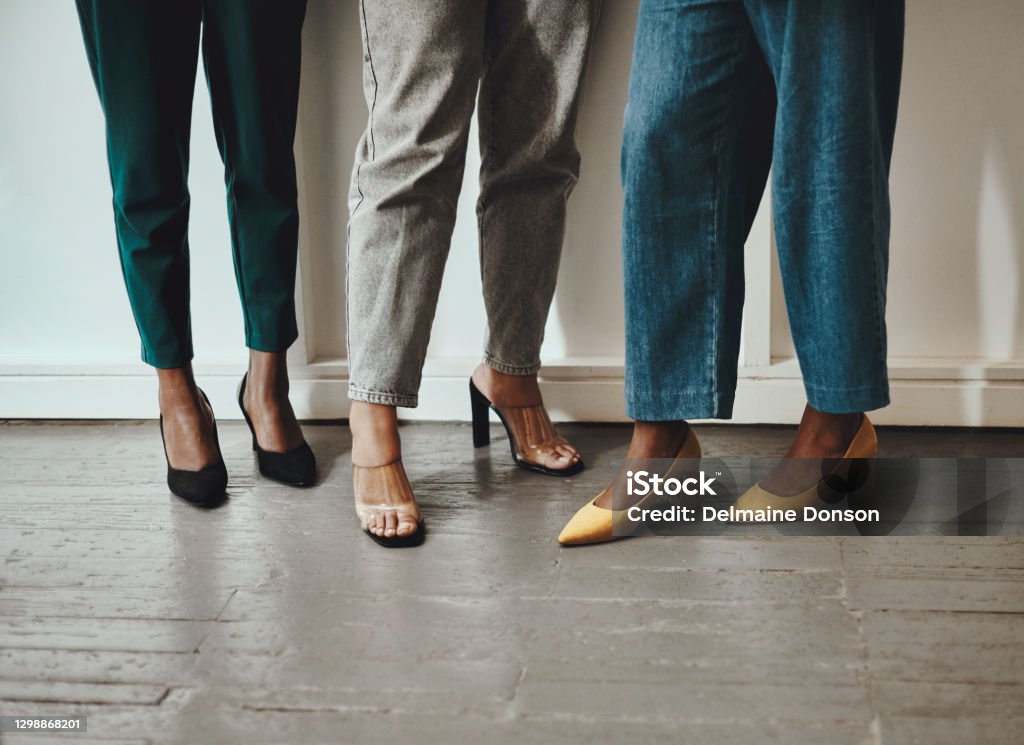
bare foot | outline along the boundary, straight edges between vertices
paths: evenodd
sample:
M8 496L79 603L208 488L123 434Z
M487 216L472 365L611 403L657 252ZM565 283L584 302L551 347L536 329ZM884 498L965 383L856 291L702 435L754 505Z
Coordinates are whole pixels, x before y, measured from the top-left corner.
M420 513L401 461L401 446L395 407L357 401L353 401L350 413L350 426L353 438L352 459L354 470L355 502L357 513L364 528L381 537L404 537L417 532Z
M848 449L862 422L863 414L832 414L821 412L807 405L795 438L784 457L760 484L768 492L781 496L795 496L815 486L830 469L831 459L841 459Z
M619 510L627 509L637 502L637 498L626 493L626 470L633 468L639 459L673 459L679 452L689 432L689 424L684 421L656 422L638 422L634 424L632 439L626 455L626 461L614 480L599 496L594 503L597 507Z
M203 399L196 384L190 363L181 368L158 369L160 411L163 418L163 436L168 459L172 468L187 471L198 471L218 461L221 456L215 439L215 424L213 412Z
M525 409L538 406L543 410L543 401L536 374L521 376L504 374L484 364L479 364L473 372L472 379L477 388L497 409ZM571 467L581 459L575 447L557 435L544 410L537 429L543 431L545 421L553 438L550 444L533 448L529 460L552 470L563 470ZM521 448L535 444L527 442L527 433L516 431L515 417L506 417Z
M250 350L249 370L243 395L243 405L253 424L260 447L265 451L283 453L297 449L306 441L289 400L289 380L285 353L270 353Z

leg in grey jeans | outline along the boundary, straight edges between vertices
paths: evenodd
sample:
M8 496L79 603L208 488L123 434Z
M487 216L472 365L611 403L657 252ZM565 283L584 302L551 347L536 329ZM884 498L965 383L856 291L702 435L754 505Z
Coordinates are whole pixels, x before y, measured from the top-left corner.
M364 86L371 119L358 147L352 183L348 273L350 398L369 403L416 407L423 364L454 224L478 84L482 160L479 216L481 267L489 330L484 362L504 374L533 375L540 368L539 351L555 285L564 231L566 202L579 173L579 159L574 136L582 76L599 10L599 0L445 0L428 4L412 0L363 0Z

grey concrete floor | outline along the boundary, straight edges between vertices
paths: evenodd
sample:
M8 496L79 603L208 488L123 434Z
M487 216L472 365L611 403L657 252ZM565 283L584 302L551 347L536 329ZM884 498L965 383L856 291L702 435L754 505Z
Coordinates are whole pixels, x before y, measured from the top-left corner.
M324 471L321 486L298 492L257 479L244 425L223 423L220 436L231 476L230 503L206 513L171 498L162 482L163 458L155 423L0 423L0 715L88 716L88 733L68 737L0 735L2 743L365 743L807 743L852 744L1021 743L1024 716L1024 540L1014 537L644 538L587 548L561 550L554 539L565 520L604 485L629 436L620 426L564 426L588 458L589 471L570 480L545 479L513 468L498 428L492 448L473 452L467 425L410 425L404 429L407 467L429 523L430 537L421 549L387 552L361 534L352 512L347 431L338 425L306 427ZM1020 432L883 431L883 455L1020 456ZM784 428L703 427L700 431L708 454L772 455L783 453L790 431Z

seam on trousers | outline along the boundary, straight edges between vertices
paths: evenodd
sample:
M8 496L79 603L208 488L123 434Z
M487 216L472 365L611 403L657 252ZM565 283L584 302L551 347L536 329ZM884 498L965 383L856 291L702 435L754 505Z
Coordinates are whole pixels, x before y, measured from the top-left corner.
M883 282L880 273L878 230L879 189L877 165L873 163L871 171L872 175L872 205L871 216L872 220L871 241L872 275L874 298L875 341L878 354L876 373L880 381L884 381L882 388L888 383L885 367L887 358L883 337L884 315L882 293ZM872 87L873 108L875 113L872 117L875 133L872 143L872 149L882 150L882 144L879 137L881 126L877 114L877 82ZM877 28L878 16L877 3L871 3L870 12L873 16L871 25ZM877 60L877 42L872 39L872 57ZM888 201L888 174L885 187L886 200ZM876 153L884 164L884 153Z
M120 211L115 198L114 202L115 220L115 236L118 247L118 256L122 277L132 314L140 341L140 345L142 349L142 358L145 363L154 366L150 360L151 356L142 329L139 319L136 313L130 290L128 288L127 272L125 264L125 258L121 240L120 231L117 224L117 218Z
M253 325L248 303L240 242L237 226L239 211L234 185L236 180L236 166L237 160L231 144L233 140L225 134L224 117L231 117L234 130L238 130L238 123L229 107L227 113L214 100L213 83L205 47L203 44L200 51L203 59L205 76L210 97L213 122L221 143L223 143L221 155L228 179L229 217L229 225L236 282L242 307L246 342L247 347L251 344L253 333ZM206 38L206 13L204 8L202 20L202 43Z
M489 38L489 25L485 14L484 66L479 79L478 99L486 101L487 117L478 116L478 123L484 145L481 149L482 167L481 173L482 181L482 188L477 208L478 242L478 253L481 281L486 281L488 264L485 237L486 216L489 205L484 193L490 191L486 186L490 180L494 161L497 156L497 148L494 142L493 125L496 115L495 98L489 78L496 58L493 39ZM488 342L493 336L489 314L485 308ZM502 372L506 372L505 368L487 362L490 356L485 353L484 363ZM530 374L509 372L508 374Z
M881 248L878 241L878 167L872 167L872 186L873 190L871 243L872 247L872 277L874 284L876 347L878 351L878 370L879 379L884 381L882 388L888 383L886 372L887 356L883 338L884 317L883 300L883 281L880 274L879 252ZM881 150L880 132L881 126L877 114L878 109L877 102L878 87L877 82L872 87L873 107L875 115L872 117L875 130L874 146ZM872 27L877 28L878 18L878 10L877 3L872 3L870 11L873 17ZM872 40L872 57L877 60L877 41ZM886 201L888 201L888 174L887 172L885 188ZM877 153L884 164L884 153Z
M245 281L242 263L242 252L239 242L239 238L236 224L238 213L237 200L232 187L230 195L232 210L231 208L230 230L233 247L233 256L235 264L236 277L243 313L245 329L246 345L251 346L254 334L245 287Z
M365 57L364 64L369 65L370 74L373 84L373 96L369 106L366 138L367 154L371 162L375 156L375 144L373 140L373 123L378 87L376 75L372 62L372 56L370 50L369 33L367 25L364 0L360 0L360 18L365 48ZM355 188L358 195L358 200L351 210L346 232L346 251L345 278L346 312L351 320L351 232L352 218L366 199L361 187L361 170L360 155L357 151L356 157L357 163L355 170L354 179ZM350 321L346 326L346 346L349 360L353 360L350 325Z
M370 48L369 31L366 19L365 4L365 0L361 0L360 7L364 38L364 42L366 47L366 62L369 66L370 73L372 78L374 91L372 100L369 107L368 142L370 149L370 157L372 161L375 157L375 145L373 137L373 124L378 88L378 84L372 58L372 54Z
M722 146L722 124L720 120L715 135L714 150L715 166L711 194L714 195L712 201L711 272L711 284L712 306L710 363L709 388L714 391L719 390L719 366L718 341L721 330L719 326L720 315L719 310L720 303L718 281L718 259L720 236L719 224L720 216L719 202L720 204L719 190L721 182L721 171L723 167ZM720 302L724 302L724 293Z
M478 98L487 102L487 116L477 118L484 147L481 148L482 166L481 170L482 186L486 183L496 152L491 124L494 120L495 112L494 95L490 92L492 87L487 80L494 64L493 41L488 38L488 26L485 12L484 66L479 81ZM482 281L487 275L485 237L485 224L488 205L482 189L477 208L478 240L478 254ZM488 335L490 338L490 324L488 318ZM487 171L483 170L485 163Z
M878 240L878 179L877 168L872 167L872 185L874 194L872 210L871 250L872 262L872 275L874 295L875 337L878 354L876 373L880 379L887 383L888 377L885 370L887 355L883 337L884 317L882 293L883 282L880 271L879 253L881 249ZM886 183L886 197L888 200L888 187Z

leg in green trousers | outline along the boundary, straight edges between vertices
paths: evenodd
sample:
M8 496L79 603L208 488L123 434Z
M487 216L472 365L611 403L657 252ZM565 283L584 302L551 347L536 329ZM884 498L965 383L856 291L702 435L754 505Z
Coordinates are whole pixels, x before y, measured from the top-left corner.
M126 286L142 342L144 362L159 368L181 367L193 358L189 307L188 194L187 182L192 104L201 41L219 148L224 164L235 271L243 307L247 347L260 351L281 352L298 337L294 306L298 219L294 151L304 0L76 0L89 60L105 118L117 237Z

